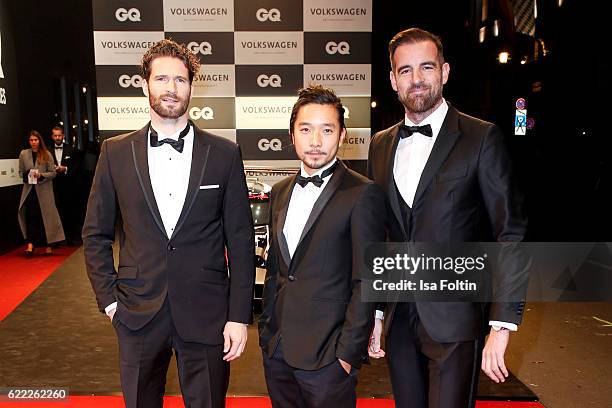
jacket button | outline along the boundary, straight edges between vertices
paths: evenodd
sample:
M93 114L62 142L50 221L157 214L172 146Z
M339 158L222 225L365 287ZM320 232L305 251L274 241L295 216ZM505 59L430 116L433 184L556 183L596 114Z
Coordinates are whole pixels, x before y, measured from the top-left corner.
M168 247L167 247L169 251L174 251L176 248L173 246L169 244L168 243Z
M288 277L289 281L293 281L292 282L296 280L296 277L293 275L289 275Z

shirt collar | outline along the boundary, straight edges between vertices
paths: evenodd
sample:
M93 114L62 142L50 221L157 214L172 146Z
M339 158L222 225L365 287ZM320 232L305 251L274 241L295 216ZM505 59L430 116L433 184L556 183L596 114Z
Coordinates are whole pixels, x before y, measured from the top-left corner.
M158 136L158 140L162 140L166 138L174 140L178 140L179 138L180 133L184 130L184 127L183 127L179 129L171 135L167 135L157 129L151 124L151 128L152 128L157 132ZM192 131L193 127L191 125L189 131L185 137L189 136Z
M300 168L300 174L304 177L311 177L317 175L321 175L324 171L330 167L338 160L336 156L334 159L321 168L317 170L317 171L310 175L305 171L303 162L301 163Z
M441 128L445 118L448 111L448 105L443 97L441 104L426 118L422 122L417 125L422 126L429 124L432 129L432 140L435 140ZM408 126L417 126L406 115L405 118L405 124Z

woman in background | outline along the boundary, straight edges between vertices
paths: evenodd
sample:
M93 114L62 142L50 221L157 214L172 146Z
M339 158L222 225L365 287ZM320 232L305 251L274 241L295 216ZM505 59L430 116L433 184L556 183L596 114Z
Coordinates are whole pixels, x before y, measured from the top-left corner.
M29 135L30 148L21 151L19 157L19 171L23 178L24 185L22 191L18 213L18 220L23 235L27 243L25 253L28 257L33 254L35 246L46 246L46 255L52 254L51 244L65 240L62 224L55 204L52 181L56 174L53 160L39 132L32 130Z

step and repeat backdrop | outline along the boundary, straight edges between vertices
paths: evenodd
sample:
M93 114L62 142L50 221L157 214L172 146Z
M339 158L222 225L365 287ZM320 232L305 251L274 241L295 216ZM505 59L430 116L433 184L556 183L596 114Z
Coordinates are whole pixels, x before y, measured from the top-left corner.
M345 119L348 129L347 139L339 154L342 158L350 160L366 160L370 138L371 52L372 0L135 0L129 1L93 0L95 57L97 74L98 120L101 139L142 128L149 119L149 105L142 92L138 67L143 53L155 42L164 38L171 38L186 45L202 62L201 70L195 79L195 90L188 110L190 118L201 128L235 141L241 145L244 160L249 163L272 166L287 165L295 156L288 130L290 114L298 89L311 83L318 83L334 89L346 108Z
M27 135L19 134L20 122L20 114L18 94L16 56L14 42L14 30L8 15L8 0L0 0L0 188L23 184L18 172L18 161L17 157L24 144ZM0 203L0 210L16 211L16 208L4 208L4 203ZM0 199L5 201L5 197L0 194Z

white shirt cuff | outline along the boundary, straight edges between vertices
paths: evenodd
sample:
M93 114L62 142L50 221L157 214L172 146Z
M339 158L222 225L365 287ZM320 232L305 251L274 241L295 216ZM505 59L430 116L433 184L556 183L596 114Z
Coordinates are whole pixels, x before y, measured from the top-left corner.
M375 319L384 320L384 312L380 310L376 310L375 313Z
M110 318L109 314L111 311L117 308L117 302L113 302L105 308L105 312Z
M507 329L511 331L516 331L518 330L518 326L516 324L512 323L497 321L489 321L489 326L499 326Z

